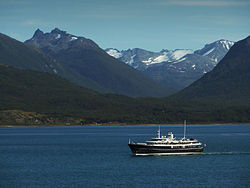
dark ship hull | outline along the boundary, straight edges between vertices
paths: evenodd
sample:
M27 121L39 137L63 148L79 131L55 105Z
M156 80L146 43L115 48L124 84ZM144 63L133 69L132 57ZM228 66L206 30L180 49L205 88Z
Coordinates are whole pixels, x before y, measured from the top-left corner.
M157 146L142 144L133 143L129 143L128 145L135 156L136 155L182 155L195 154L199 154L203 152L204 150L204 146L185 148L172 148L168 146Z

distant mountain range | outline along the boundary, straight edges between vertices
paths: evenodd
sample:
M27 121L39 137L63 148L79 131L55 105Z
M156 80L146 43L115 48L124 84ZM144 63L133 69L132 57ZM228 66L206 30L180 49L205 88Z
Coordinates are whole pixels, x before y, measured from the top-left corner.
M213 70L207 73L184 90L170 97L162 98L133 98L116 94L102 94L93 90L75 85L88 84L92 87L94 83L101 88L127 94L135 96L146 96L153 93L158 95L163 92L155 82L145 76L140 72L108 55L105 51L101 50L93 41L71 35L57 29L49 33L44 33L38 30L32 39L34 45L23 43L0 33L0 124L32 124L36 123L40 124L57 124L62 122L81 123L79 122L90 123L96 122L101 123L115 122L124 123L157 123L180 122L185 119L193 123L206 122L250 122L250 37L235 43ZM176 51L170 58L177 58L182 59L191 55L204 56L210 55L210 59L218 58L216 50L208 46L206 50L192 53ZM158 90L150 90L155 87L149 84L154 84ZM101 79L108 83L102 84ZM154 63L155 66L163 63ZM119 92L116 88L122 88ZM59 43L60 37L63 41ZM72 44L73 40L77 44ZM124 92L127 87L128 91Z
M110 48L105 50L108 54L145 73L154 79L167 86L180 90L186 87L206 73L212 70L217 64L225 55L232 46L233 46L234 42L226 40L220 40L209 44L205 45L205 47L199 50L194 51L189 49L165 50L160 51L162 52L152 52L137 48L120 51L119 50Z
M92 40L69 34L56 28L49 33L44 33L38 29L32 38L26 41L25 44L38 48L45 54L51 57L57 61L57 64L64 68L65 71L69 71L68 77L62 76L75 83L84 87L90 88L100 92L109 93L115 93L135 97L155 96L153 97L166 96L172 94L175 90L162 85L137 70L110 56L95 43ZM56 73L58 70L54 67L53 71Z
M201 78L177 94L176 95L179 99L210 101L221 103L229 103L246 105L250 105L250 36L245 39L237 42L233 46L221 61L217 65L212 71L206 74Z

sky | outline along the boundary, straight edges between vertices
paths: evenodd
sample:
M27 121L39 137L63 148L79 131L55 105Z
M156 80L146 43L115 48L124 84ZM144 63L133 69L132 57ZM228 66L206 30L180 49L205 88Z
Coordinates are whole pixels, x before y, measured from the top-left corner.
M0 32L21 41L29 40L38 28L44 32L49 32L55 28L58 28L74 35L89 38L96 42L100 47L104 49L112 47L121 50L136 48L141 48L152 51L159 51L163 49L173 50L176 49L200 49L206 44L221 39L236 41L243 39L250 35L250 0L0 0Z

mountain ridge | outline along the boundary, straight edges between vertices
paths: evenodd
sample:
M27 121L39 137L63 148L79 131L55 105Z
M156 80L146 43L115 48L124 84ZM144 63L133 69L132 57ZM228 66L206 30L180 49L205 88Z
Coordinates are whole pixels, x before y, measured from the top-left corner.
M49 33L44 33L38 29L34 34L32 38L24 43L8 38L10 45L16 46L20 46L23 48L28 48L31 52L37 50L45 56L52 59L57 66L53 66L53 73L57 74L67 79L76 84L104 93L115 93L135 97L140 97L153 96L158 97L167 96L173 93L174 89L169 89L164 86L162 86L142 73L123 63L108 55L95 43L91 40L83 37L79 37L67 33L56 28ZM21 67L11 63L12 66L20 68L32 69L30 65L35 65L37 61L32 61L32 59L22 61L22 55L17 51L18 56L14 56L13 61L18 62L19 66L22 64L26 66ZM9 64L8 59L1 62L5 64ZM4 53L2 53L2 57L6 57ZM32 70L39 70L39 67ZM29 52L24 51L24 55ZM57 69L58 65L61 69Z
M34 70L42 72L48 72L52 74L55 74L72 81L74 83L81 85L79 82L79 79L90 85L94 85L98 87L93 81L85 77L81 76L76 72L68 67L65 66L58 60L45 53L38 48L34 46L29 45L16 40L6 35L0 33L0 63L18 68Z
M224 57L212 71L206 74L201 78L180 92L175 95L179 98L188 99L215 101L229 103L250 104L250 41L250 35L248 37L235 43L229 51Z
M14 124L18 123L24 125L45 124L51 124L55 125L69 123L77 124L86 123L105 123L109 122L128 123L174 123L181 122L184 118L193 123L215 123L250 122L249 94L250 92L249 85L250 81L249 77L250 43L250 37L241 41L231 48L229 52L218 65L214 70L204 76L215 80L218 84L205 85L201 88L204 92L197 90L191 89L192 93L183 93L181 95L165 98L134 98L113 94L101 94L95 91L77 86L62 78L51 70L51 72L41 72L30 70L14 68L9 65L0 65L0 124ZM4 37L8 41L4 43L0 39L0 47L6 49L5 44L12 43L6 46L12 46L15 50L10 53L19 56L8 57L14 62L22 64L21 55L25 55L37 52L32 48L28 47L22 43L14 41ZM24 46L28 49L28 54L22 54ZM204 97L204 93L208 95L216 94L210 98ZM22 48L15 49L16 45L20 45ZM232 93L230 94L223 98L224 93ZM224 87L233 83L233 87ZM4 54L0 52L0 58ZM211 85L217 86L214 89ZM217 72L214 76L213 71ZM40 51L43 55L48 56ZM32 61L28 63L36 63ZM223 90L222 95L219 94Z
M164 49L159 52L152 52L142 49L137 48L119 51L119 50L110 48L106 49L107 53L115 57L129 65L143 72L155 80L163 84L167 85L176 89L180 90L186 87L199 78L204 74L212 70L228 51L234 43L234 42L222 39L206 45L201 49L197 50L184 49L168 50Z

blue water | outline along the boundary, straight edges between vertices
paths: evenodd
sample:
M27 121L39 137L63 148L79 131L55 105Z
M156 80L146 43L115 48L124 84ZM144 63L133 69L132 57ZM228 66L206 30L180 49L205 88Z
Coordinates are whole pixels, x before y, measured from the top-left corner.
M188 126L187 133L187 137L193 137L198 139L207 145L204 154L187 156L133 156L127 145L129 138L134 141L145 141L156 135L157 126L93 127L0 127L0 188L29 187L122 187L250 187L250 124L247 125L202 125ZM177 125L171 126L161 126L161 130L162 134L166 135L168 131L172 131L176 137L182 137L183 127Z

